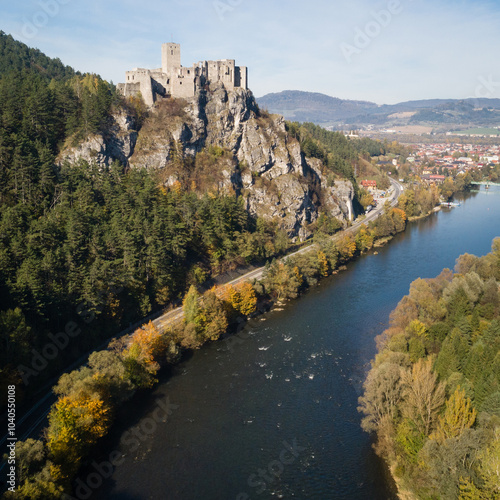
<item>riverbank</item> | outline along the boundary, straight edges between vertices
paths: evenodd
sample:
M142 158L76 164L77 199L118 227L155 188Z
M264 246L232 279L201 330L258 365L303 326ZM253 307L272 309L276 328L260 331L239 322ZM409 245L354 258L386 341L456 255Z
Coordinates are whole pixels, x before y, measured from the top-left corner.
M397 492L398 500L418 500L418 498L410 491L404 485L402 480L396 473L397 464L394 462L391 463L386 460L385 461L392 480L397 488Z
M424 214L422 214L417 216L413 216L408 218L408 222L416 222L416 221L424 219L428 217L434 213L441 211L441 206L437 205L430 211Z
M59 457L51 470L57 470L62 480L51 483L54 490L64 489L91 447L110 430L114 415L119 411L120 403L131 397L138 390L154 386L160 364L178 362L182 350L202 346L206 341L214 340L226 332L230 324L241 325L245 318L254 315L257 303L250 295L245 299L237 284L231 285L207 292L192 303L201 303L201 310L186 318L181 329L171 328L162 336L153 323L137 330L132 337L113 343L108 351L95 352L90 356L88 366L63 377L56 388L59 399L53 407L49 417L48 441L28 445L46 447L44 454L53 457L56 449ZM368 228L363 225L353 228L336 237L335 242L330 239L317 241L315 251L308 249L288 258L283 262L275 261L264 269L262 279L254 283L260 297L261 311L265 311L277 301L295 298L324 278L341 269L345 264L371 247L374 240L384 237L384 231L397 232L405 227L404 213L393 208L387 208L380 218ZM67 424L63 417L64 413L63 406L69 402L77 408L82 425L76 438L66 439L61 431ZM102 392L111 393L118 390L120 395L110 400L101 396ZM81 393L82 375L88 389ZM100 386L96 387L93 381L95 377L101 378ZM90 401L98 401L98 406L91 410ZM129 388L118 389L124 380ZM73 460L67 461L65 456L72 456ZM121 382L116 379L117 373Z
M366 431L377 432L377 453L388 462L402 499L429 498L472 498L497 498L499 491L497 460L500 447L500 407L498 403L500 376L497 365L500 352L500 300L499 290L500 268L500 238L495 238L490 253L482 257L466 254L457 259L456 272L445 269L436 278L414 281L407 296L403 298L392 313L390 326L382 335L378 343L380 347L364 385L364 393L360 400L360 409L364 415L362 426ZM380 405L380 395L389 395Z
M372 251L347 265L349 271L338 274L333 280L324 280L297 301L276 308L264 317L251 319L237 335L207 345L167 371L153 390L142 393L129 408L139 405L135 419L119 418L113 439L96 462L100 464L111 450L119 450L124 459L94 499L116 500L125 494L134 498L160 497L167 488L172 498L194 499L236 498L241 491L255 497L255 490L247 484L248 477L257 470L262 469L279 455L283 440L297 439L298 445L307 449L258 497L266 500L280 496L317 499L366 498L385 500L393 497L384 491L385 477L372 451L369 436L361 431L357 406L366 366L375 354L374 337L384 330L390 312L408 289L409 283L419 276L435 276L441 268L453 266L456 255L465 251L477 253L491 244L491 236L478 234L478 220L487 227L495 221L491 197L473 195L460 207L411 224L388 245L380 249L377 258ZM128 437L155 415L154 410L167 396L177 407L164 423L158 423L156 431L130 449ZM79 478L85 482L87 477L83 471ZM197 473L192 475L194 459Z

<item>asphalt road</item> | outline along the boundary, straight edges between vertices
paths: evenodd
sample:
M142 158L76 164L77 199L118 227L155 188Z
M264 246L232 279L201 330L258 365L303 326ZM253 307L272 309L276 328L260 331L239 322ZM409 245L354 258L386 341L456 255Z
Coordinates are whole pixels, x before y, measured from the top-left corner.
M47 417L52 405L56 400L52 390L45 394L27 411L16 420L16 435L19 440L24 440L30 437L37 438L40 434L41 430L48 425ZM182 320L184 314L181 306L156 318L153 322L158 329L162 330ZM349 228L333 236L334 240L340 238L346 233L353 233L362 225L374 220L384 211L384 205L382 204L370 212L364 219L353 223ZM260 267L236 278L226 284L236 284L244 281L257 280L261 278L265 267ZM394 189L390 201L390 206L395 206L399 197L403 191L403 186L398 182L391 178L391 183ZM315 249L315 244L304 247L286 257L292 257L300 254L309 252ZM88 354L72 365L71 369L75 369L79 366L85 364ZM0 446L3 452L8 452L5 446L7 439L7 434L5 434L0 441ZM0 464L0 474L4 471L5 463ZM124 336L124 332L120 332L116 337ZM3 479L0 475L0 485L2 485ZM108 341L100 347L104 348Z
M381 204L367 214L365 218L354 223L348 228L332 237L335 240L341 237L346 233L354 233L360 226L376 219L384 211L384 204ZM158 329L163 329L174 324L184 317L182 306L161 316L155 320L153 322ZM261 267L236 278L224 284L233 285L246 281L257 280L262 277L265 267ZM403 186L397 181L390 179L394 190L390 199L390 205L394 207L397 203L397 201L403 190ZM301 248L301 249L286 256L291 257L301 254L309 252L316 248L315 244Z

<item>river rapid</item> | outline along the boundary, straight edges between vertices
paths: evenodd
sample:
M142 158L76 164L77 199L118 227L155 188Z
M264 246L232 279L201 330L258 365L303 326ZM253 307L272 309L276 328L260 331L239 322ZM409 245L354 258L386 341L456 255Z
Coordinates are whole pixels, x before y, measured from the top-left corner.
M347 270L326 280L299 299L249 322L237 336L206 345L166 373L153 391L139 395L125 407L95 464L80 474L80 481L91 484L91 498L112 500L173 499L177 500L324 499L383 500L396 498L390 476L372 450L370 436L361 430L357 402L362 390L362 382L376 351L375 339L388 325L389 316L414 279L435 277L445 267L453 268L456 258L465 252L481 255L488 253L494 236L500 236L500 188L492 187L487 191L482 189L459 198L461 206L443 210L425 219L410 223L405 233L398 235L385 247L361 257L347 266ZM95 474L95 466L111 459L116 465L112 474L106 468ZM82 498L89 489L79 489Z

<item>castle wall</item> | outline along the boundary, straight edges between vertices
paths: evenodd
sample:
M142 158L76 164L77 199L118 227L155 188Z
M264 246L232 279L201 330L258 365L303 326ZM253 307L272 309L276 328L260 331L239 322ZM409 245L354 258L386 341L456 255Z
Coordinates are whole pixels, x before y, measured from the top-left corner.
M196 91L194 79L187 79L180 77L172 79L171 95L177 97L184 98L188 99L194 96Z
M211 82L223 82L227 90L234 90L235 84L235 60L220 60L218 61L207 61L208 73L208 80Z
M138 95L141 91L140 86L140 82L136 82L138 83L121 83L117 84L117 89L123 96L128 97L132 97Z
M195 95L196 91L204 86L206 82L222 82L227 90L231 91L238 87L248 89L247 68L235 66L235 60L203 61L191 67L182 67L181 62L180 45L173 43L162 44L162 68L150 70L139 68L126 72L126 84L120 84L116 87L126 96L136 95L140 92L146 105L153 106L157 95L164 96L170 95L174 97L191 98Z
M171 94L171 78L160 69L150 71L150 75L153 83L153 91L163 97L167 96L167 95Z
M122 84L117 88L122 89L122 93L126 96L132 96L137 95L140 93L146 105L150 106L154 104L155 97L155 93L153 90L154 85L151 76L151 71L147 69L139 68L134 69L134 70L126 72L126 80L125 84Z
M235 60L224 61L222 68L223 72L222 70L221 80L225 86L228 91L234 90L235 84Z
M243 66L239 67L236 67L235 70L236 70L235 75L235 87L239 87L244 89L247 90L248 88L248 82L247 67Z

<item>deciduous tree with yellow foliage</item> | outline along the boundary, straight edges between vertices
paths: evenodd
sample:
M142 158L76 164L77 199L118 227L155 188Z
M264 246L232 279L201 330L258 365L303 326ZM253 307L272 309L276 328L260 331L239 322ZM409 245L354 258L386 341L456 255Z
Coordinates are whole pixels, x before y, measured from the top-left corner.
M256 311L257 297L254 288L249 282L245 281L229 286L229 302L234 309L241 314L247 316Z
M346 234L337 240L336 245L337 249L339 253L340 261L345 262L351 259L354 255L356 251L356 243L354 239L351 234Z
M79 468L81 461L100 437L105 436L110 424L110 409L97 393L88 394L82 391L80 393L60 398L52 409L49 415L49 427L47 433L49 450L55 465L60 471L62 477L70 477Z
M439 417L436 431L430 437L441 443L447 439L457 437L466 429L470 428L475 423L477 412L473 406L470 398L466 396L464 389L458 387L450 398L446 401L446 407L443 415Z

